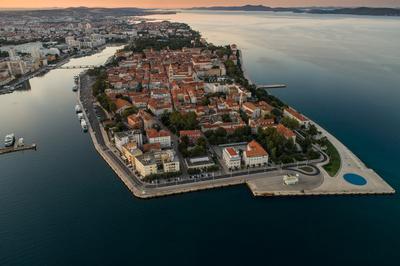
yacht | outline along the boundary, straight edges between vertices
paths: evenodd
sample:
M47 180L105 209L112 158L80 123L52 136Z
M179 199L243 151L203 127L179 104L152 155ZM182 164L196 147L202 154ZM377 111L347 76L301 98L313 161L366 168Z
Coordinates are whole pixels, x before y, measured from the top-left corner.
M78 113L82 112L82 110L80 106L80 105L77 104L75 107L76 114L77 113Z
M23 138L19 138L17 144L18 147L22 147L26 144L24 144L24 139Z
M83 118L81 121L81 126L84 132L86 132L88 129L88 127L86 122Z
M14 145L15 141L15 136L13 133L11 134L6 135L4 144L5 144L6 147L10 147Z

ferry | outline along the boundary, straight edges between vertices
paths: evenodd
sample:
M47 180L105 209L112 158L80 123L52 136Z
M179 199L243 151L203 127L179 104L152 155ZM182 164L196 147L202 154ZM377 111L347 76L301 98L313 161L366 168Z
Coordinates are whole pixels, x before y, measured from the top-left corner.
M11 134L6 135L4 145L5 143L5 147L10 147L14 145L15 141L15 136L12 132Z
M80 105L77 104L75 107L75 112L78 113L82 112L82 110L80 106Z
M83 118L81 121L81 126L84 132L86 132L88 129L88 127L86 122Z

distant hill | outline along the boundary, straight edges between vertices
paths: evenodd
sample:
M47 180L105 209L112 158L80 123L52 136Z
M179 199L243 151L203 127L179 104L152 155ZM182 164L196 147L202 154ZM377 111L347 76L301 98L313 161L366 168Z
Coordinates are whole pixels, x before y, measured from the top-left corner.
M190 8L188 9L197 10L207 10L234 11L272 11L272 8L270 7L265 6L261 5L246 5L242 6L223 6L203 7L196 7Z
M400 16L400 9L390 8L377 8L363 7L359 7L357 8L348 8L326 9L312 9L307 11L307 13L318 14L341 14L360 15L381 16Z
M270 7L262 5L245 5L243 6L223 6L203 7L199 7L189 8L189 10L203 10L226 11L259 11L282 12L307 13L316 14L338 14L359 15L382 16L400 16L400 9L392 8L376 8L368 7L346 8L292 8L274 7Z

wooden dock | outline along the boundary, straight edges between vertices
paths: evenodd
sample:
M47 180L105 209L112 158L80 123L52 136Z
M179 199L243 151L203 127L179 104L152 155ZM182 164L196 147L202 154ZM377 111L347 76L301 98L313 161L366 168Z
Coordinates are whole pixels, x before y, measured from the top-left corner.
M36 144L31 144L33 145L27 145L19 147L17 146L2 148L0 148L0 155L3 154L11 153L20 151L29 150L36 150L37 148Z

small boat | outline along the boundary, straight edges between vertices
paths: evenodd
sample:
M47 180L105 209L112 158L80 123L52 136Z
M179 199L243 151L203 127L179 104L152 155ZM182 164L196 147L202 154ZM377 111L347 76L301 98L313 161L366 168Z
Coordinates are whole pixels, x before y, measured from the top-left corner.
M88 129L88 127L86 122L83 118L81 121L81 126L84 132L86 132Z
M24 144L24 139L23 138L19 138L17 144L18 147L22 147L26 144Z
M84 117L83 113L78 113L78 119L80 120L84 119Z
M11 134L6 135L4 143L5 147L10 147L14 145L15 141L15 136L12 132Z
M82 107L81 109L80 105L76 105L75 108L75 112L78 113L82 112Z
M74 85L72 89L75 93L78 89L78 86L76 85Z

